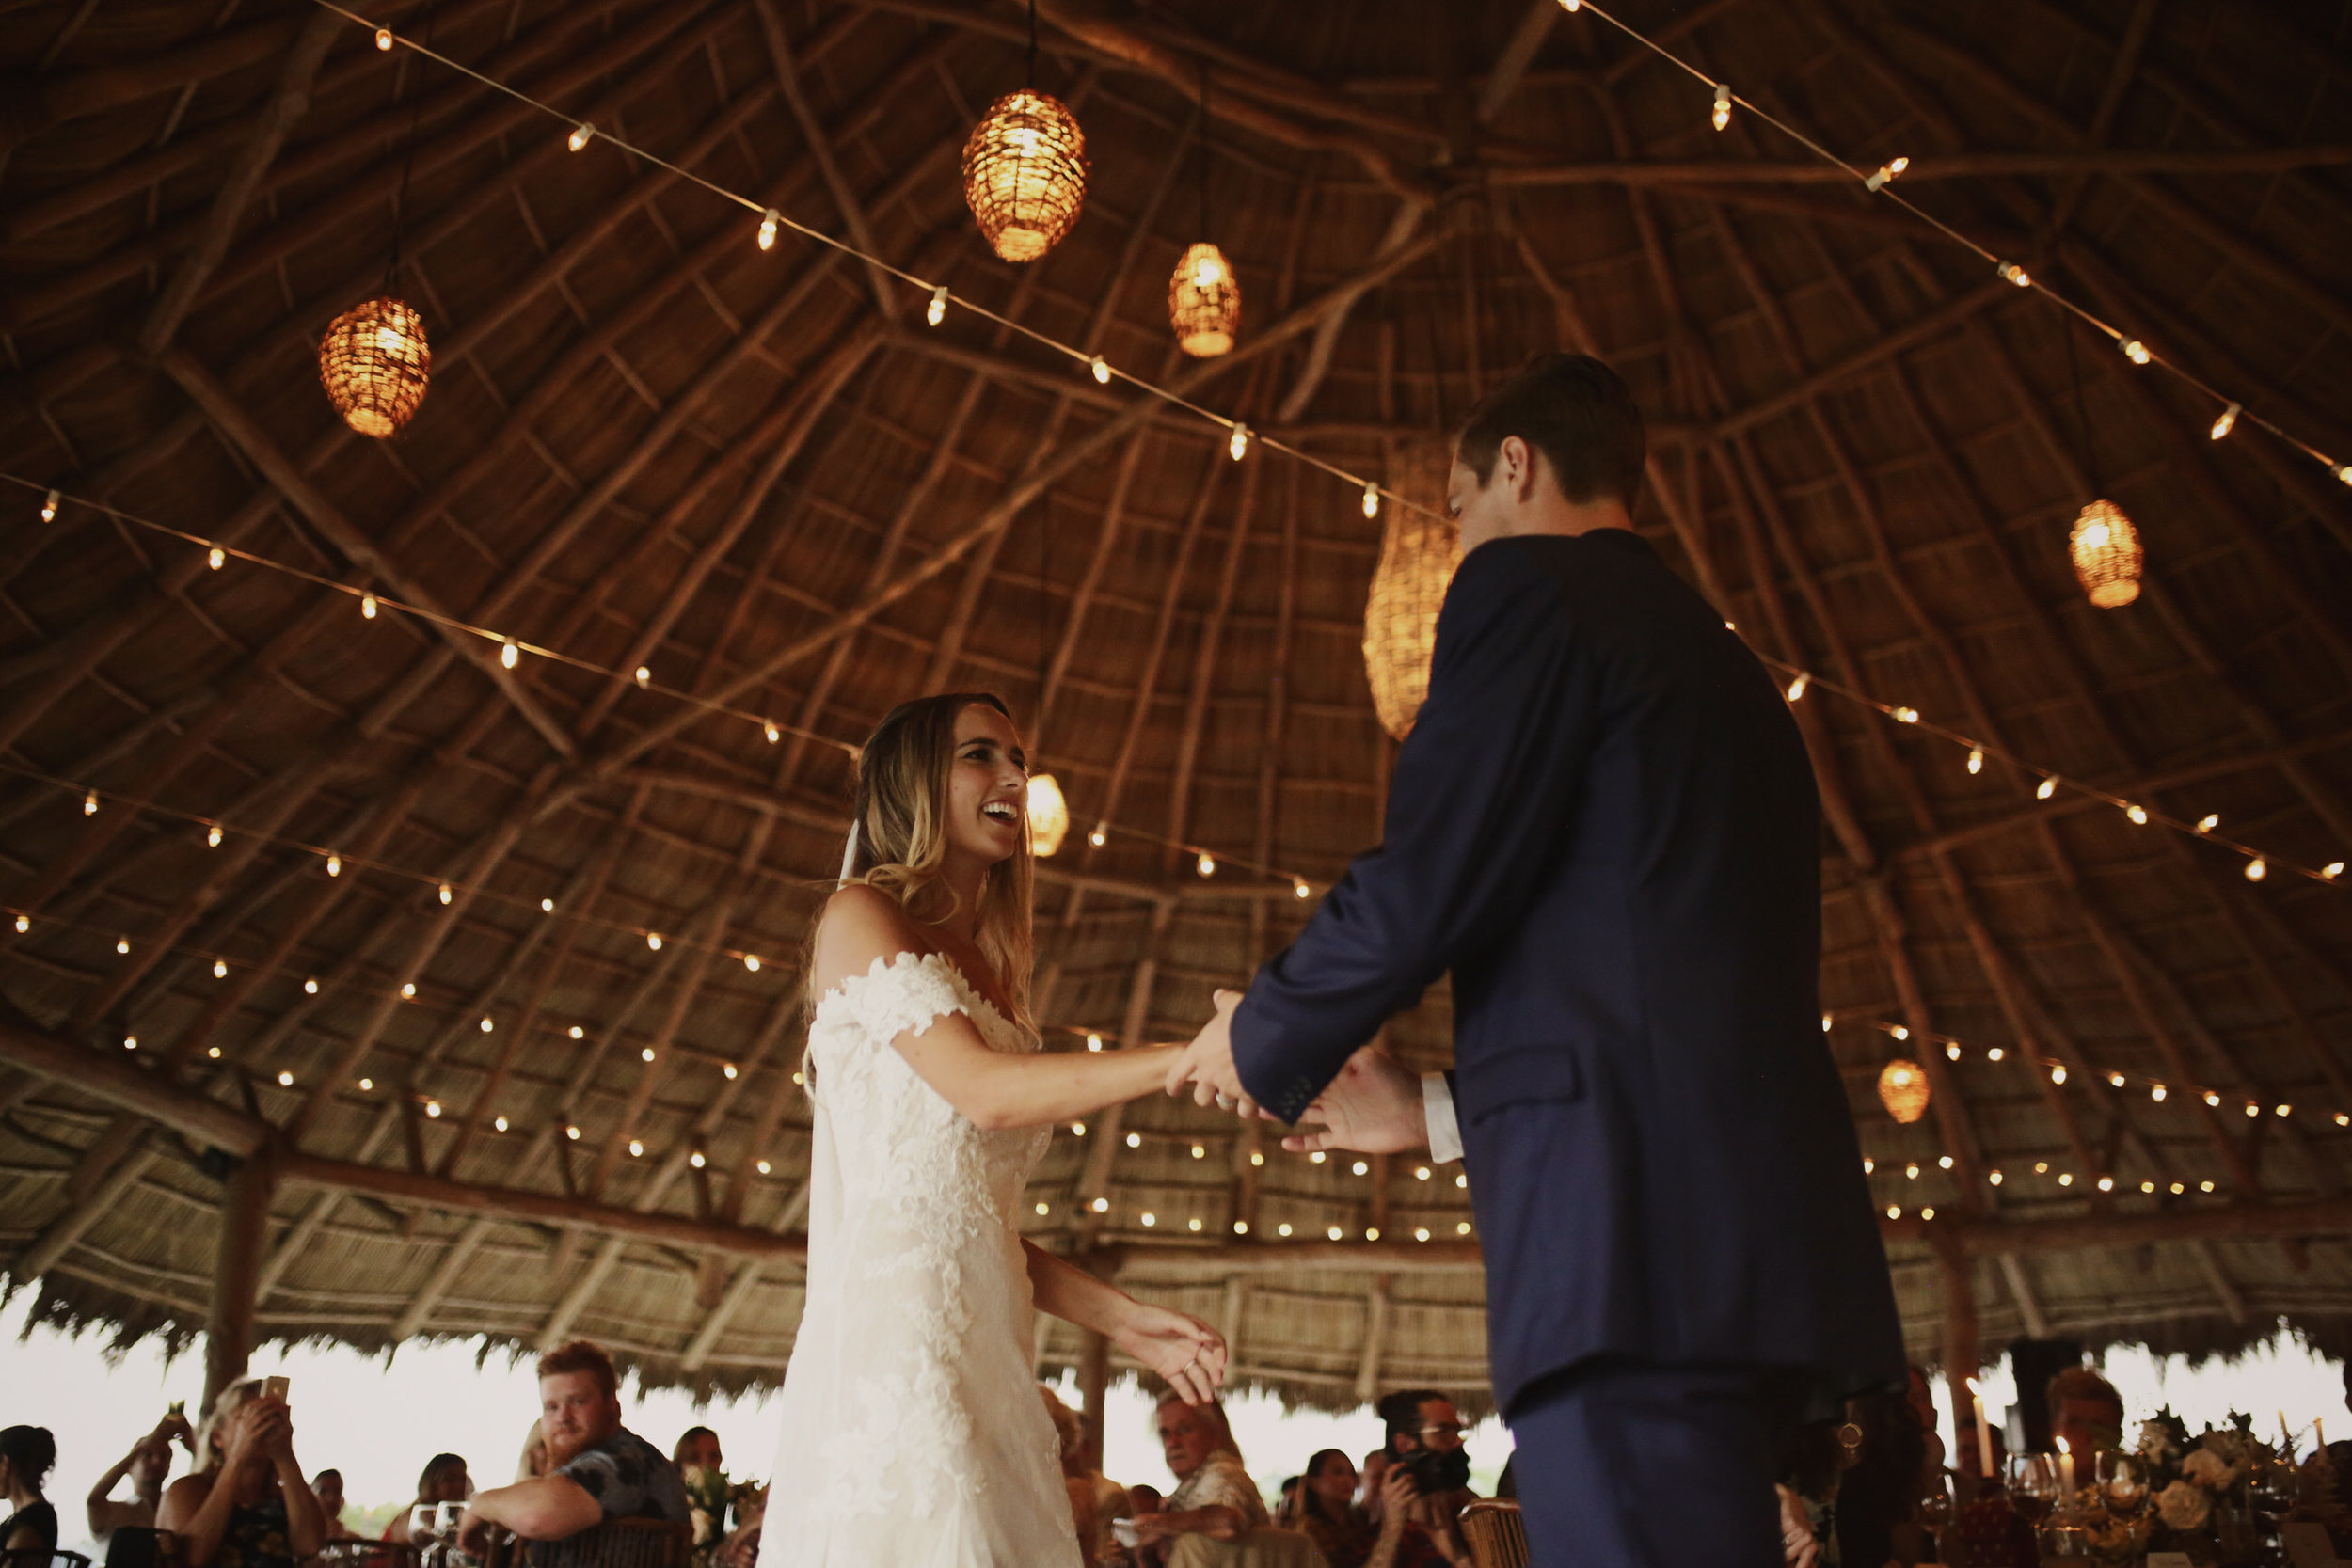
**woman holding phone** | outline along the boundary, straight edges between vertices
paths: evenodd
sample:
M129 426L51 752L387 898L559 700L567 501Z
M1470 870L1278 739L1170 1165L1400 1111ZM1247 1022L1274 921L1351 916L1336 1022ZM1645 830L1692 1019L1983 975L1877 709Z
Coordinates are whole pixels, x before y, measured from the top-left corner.
M198 1444L199 1469L167 1487L157 1513L156 1527L181 1535L183 1568L291 1568L322 1550L326 1533L323 1511L294 1451L291 1421L283 1377L233 1384L217 1397Z

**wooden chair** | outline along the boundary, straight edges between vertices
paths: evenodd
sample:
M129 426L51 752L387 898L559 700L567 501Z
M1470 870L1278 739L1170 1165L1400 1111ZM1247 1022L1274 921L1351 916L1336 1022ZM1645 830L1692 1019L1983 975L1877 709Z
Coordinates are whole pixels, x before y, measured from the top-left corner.
M561 1540L516 1542L510 1537L493 1542L485 1568L688 1568L693 1546L692 1529L687 1525L654 1519L620 1518Z
M1519 1506L1517 1501L1486 1499L1468 1504L1458 1517L1458 1525L1477 1568L1526 1568L1531 1560Z

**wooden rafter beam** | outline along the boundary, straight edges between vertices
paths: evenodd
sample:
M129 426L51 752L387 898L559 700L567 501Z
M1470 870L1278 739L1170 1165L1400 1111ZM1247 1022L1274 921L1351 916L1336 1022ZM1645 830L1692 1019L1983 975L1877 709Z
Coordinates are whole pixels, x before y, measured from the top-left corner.
M2352 166L2352 144L2211 151L2174 149L2090 150L2069 152L1994 152L1926 154L1914 157L1899 178L1903 186L1944 180L2154 173L2197 174L2268 174L2289 169ZM1853 177L1833 165L1816 161L1771 162L1742 159L1662 160L1629 159L1494 167L1486 177L1496 186L1522 188L1602 184L1645 187L1778 185L1856 185ZM1913 220L1923 239L1932 231Z

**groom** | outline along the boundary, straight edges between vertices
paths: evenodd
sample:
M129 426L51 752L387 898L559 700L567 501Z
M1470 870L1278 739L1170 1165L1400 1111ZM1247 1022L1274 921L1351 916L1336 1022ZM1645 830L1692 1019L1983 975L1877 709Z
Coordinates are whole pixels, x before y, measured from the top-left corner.
M1790 1422L1849 1392L1903 1381L1901 1335L1846 1095L1819 1023L1819 799L1804 743L1774 682L1718 612L1669 571L1629 523L1646 451L1641 420L1621 379L1597 358L1551 354L1488 394L1460 430L1449 494L1467 554L1443 603L1427 700L1395 764L1382 845L1357 858L1290 949L1265 964L1244 999L1220 992L1217 1014L1170 1072L1169 1086L1320 1127L1285 1144L1464 1158L1485 1255L1493 1395L1517 1441L1518 1486L1536 1564L1763 1566L1780 1561L1775 1448ZM1450 971L1456 1069L1417 1082L1365 1041Z

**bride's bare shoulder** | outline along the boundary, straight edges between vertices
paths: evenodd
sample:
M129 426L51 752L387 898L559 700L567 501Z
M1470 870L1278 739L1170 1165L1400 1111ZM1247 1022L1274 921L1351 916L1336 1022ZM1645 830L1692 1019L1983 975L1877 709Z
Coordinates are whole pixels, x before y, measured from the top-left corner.
M882 891L861 883L849 884L830 895L820 914L812 959L813 978L820 993L850 977L866 974L877 958L888 961L904 953L928 953L932 947L921 938L897 900Z

